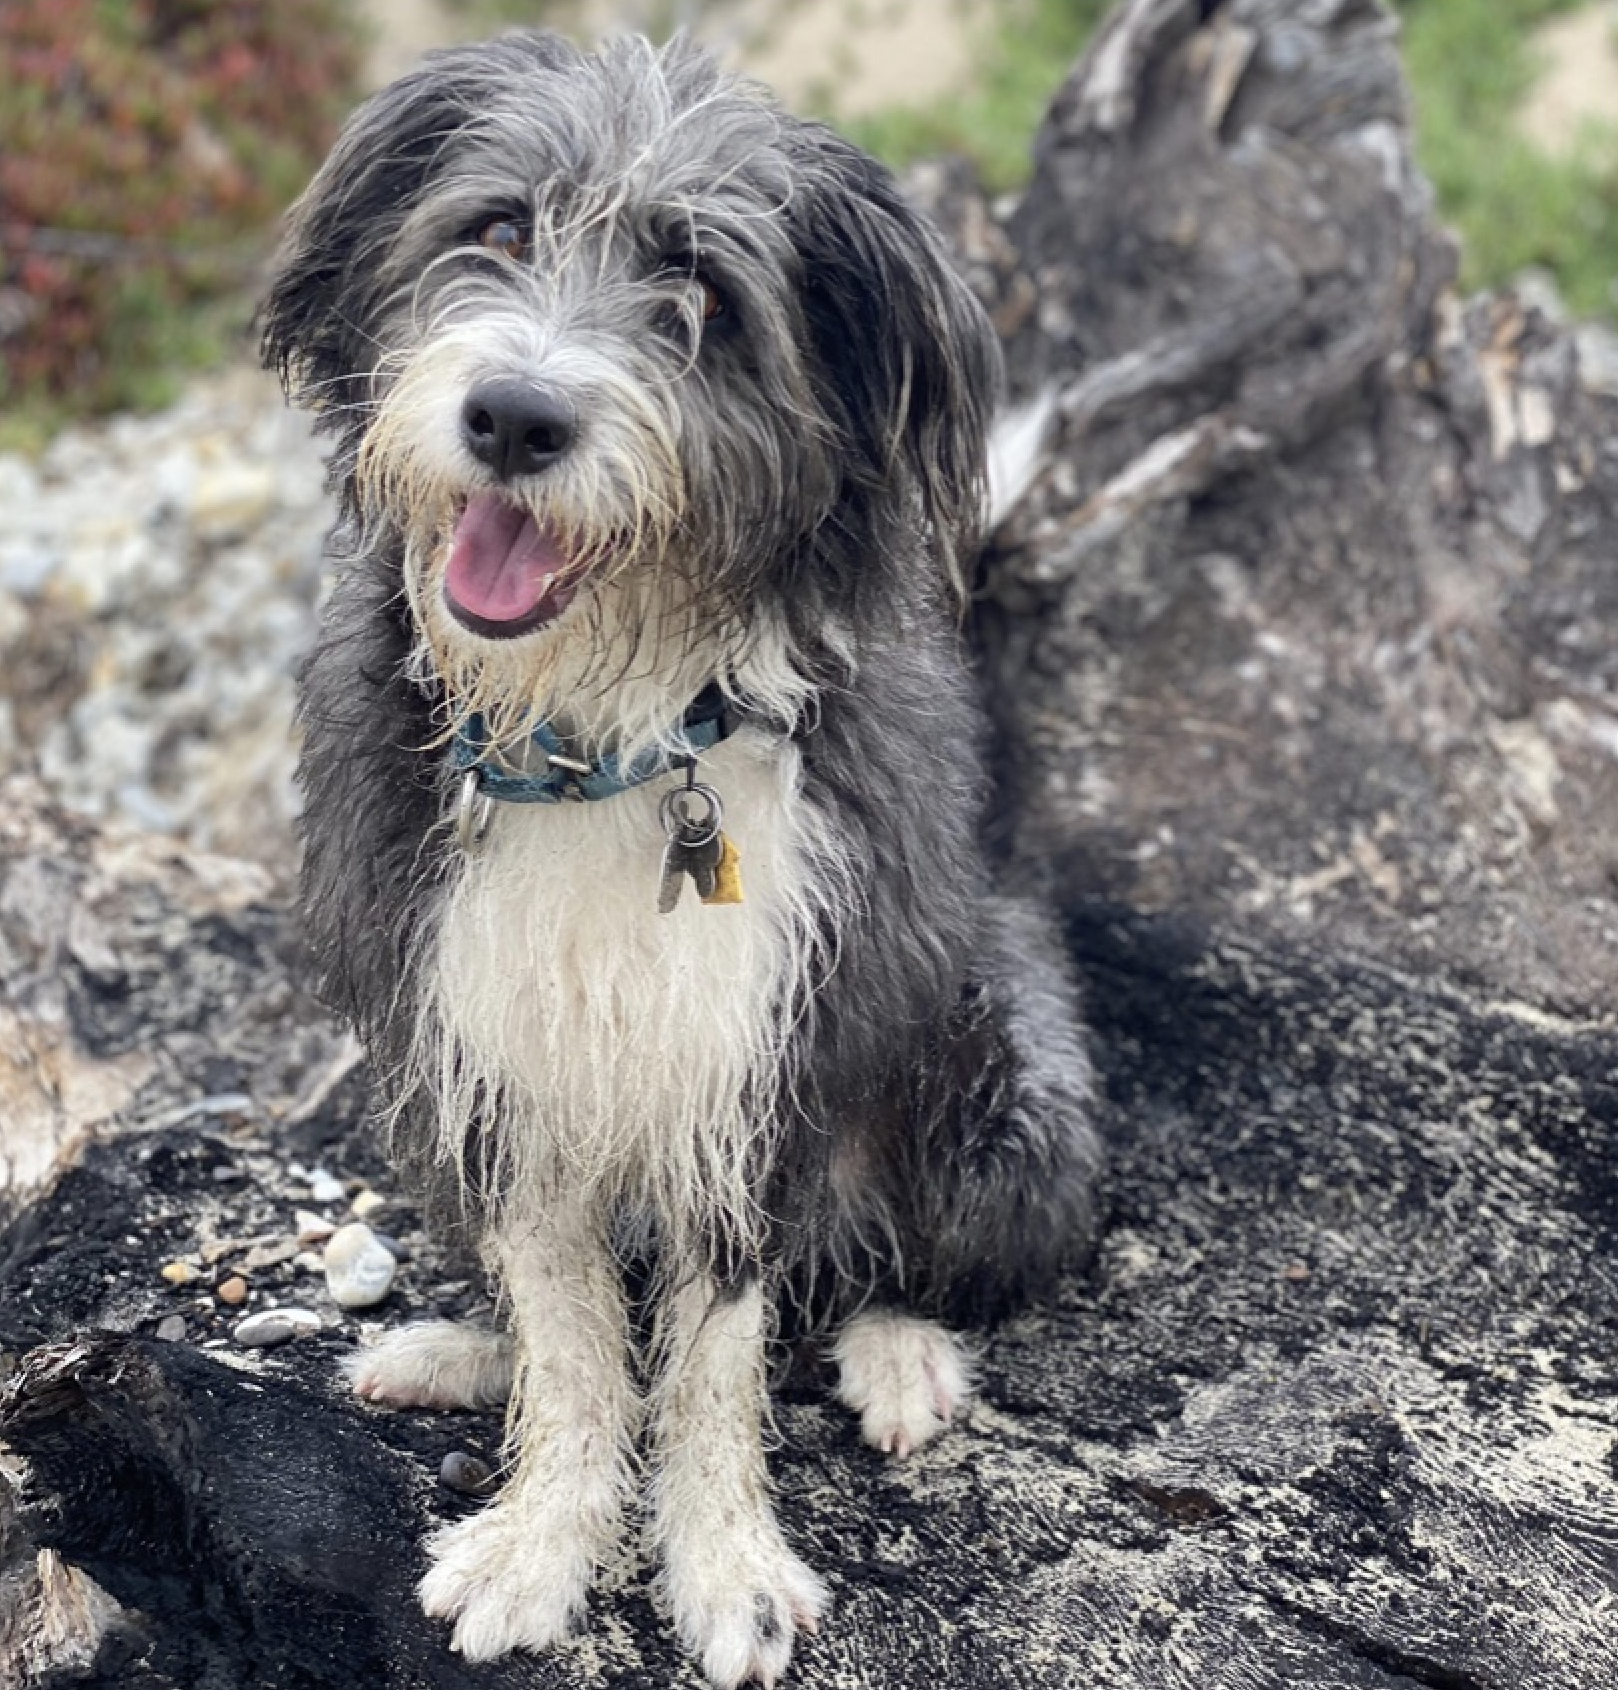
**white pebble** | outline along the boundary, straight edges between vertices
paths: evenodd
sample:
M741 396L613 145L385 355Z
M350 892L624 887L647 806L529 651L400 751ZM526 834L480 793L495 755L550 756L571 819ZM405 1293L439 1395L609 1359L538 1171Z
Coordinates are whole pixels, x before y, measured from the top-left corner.
M337 1180L328 1170L317 1168L309 1171L310 1194L312 1201L319 1203L333 1203L343 1201L346 1196L346 1190L341 1181Z
M334 1301L344 1308L367 1308L383 1301L391 1289L397 1269L397 1260L370 1228L359 1221L341 1226L326 1244L324 1260L327 1287Z
M232 1335L236 1343L244 1347L255 1348L271 1347L320 1330L322 1323L320 1317L311 1310L288 1306L269 1309L247 1316L234 1327Z

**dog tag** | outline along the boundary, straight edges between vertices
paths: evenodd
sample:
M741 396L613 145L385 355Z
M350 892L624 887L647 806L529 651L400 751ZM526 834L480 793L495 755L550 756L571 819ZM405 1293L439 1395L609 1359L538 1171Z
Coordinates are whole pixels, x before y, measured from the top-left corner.
M677 906L687 878L691 879L703 904L740 902L736 849L723 834L723 804L714 788L696 781L694 759L687 763L686 784L664 794L660 814L667 841L663 856L658 902L659 913L668 914Z
M719 837L721 852L715 871L713 890L702 897L702 902L709 906L737 905L743 902L743 895L740 871L740 851L728 836L721 833Z
M670 840L664 850L657 905L660 914L670 914L676 906L685 885L685 872L676 841Z
M687 822L681 821L665 847L658 905L660 913L668 914L676 907L688 876L695 885L699 899L705 903L711 901L716 891L719 869L724 853L724 838L708 821Z

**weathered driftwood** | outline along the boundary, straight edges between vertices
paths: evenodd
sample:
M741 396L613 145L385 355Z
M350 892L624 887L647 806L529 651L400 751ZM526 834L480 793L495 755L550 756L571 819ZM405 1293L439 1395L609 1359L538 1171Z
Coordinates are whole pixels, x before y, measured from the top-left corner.
M1061 419L1057 458L989 572L981 633L1019 784L1013 832L1026 857L1064 856L1063 879L1152 909L1196 909L1566 1007L1609 1004L1618 972L1618 641L1618 407L1581 387L1574 344L1507 297L1461 303L1448 290L1452 256L1411 159L1393 21L1370 0L1245 0L1214 6L1160 0L1121 7L1061 95L1038 142L1036 181L980 271L997 289L1019 385L1057 382Z
M1030 194L1004 228L947 181L934 196L1005 328L1019 386L1059 383L1054 461L986 573L976 630L1002 729L1006 847L1063 897L1088 983L1115 1147L1110 1224L1093 1271L985 1343L981 1400L958 1432L900 1467L865 1451L804 1355L781 1380L776 1471L786 1525L835 1590L835 1616L793 1665L805 1686L1164 1690L1215 1685L1550 1690L1610 1681L1618 1586L1618 1039L1612 1027L1615 660L1608 649L1618 553L1618 407L1582 390L1568 342L1506 300L1453 302L1447 249L1413 170L1391 26L1371 0L1140 0L1121 8L1055 105ZM0 1684L383 1686L690 1684L632 1557L610 1575L579 1643L551 1657L467 1670L409 1600L425 1526L475 1504L435 1482L445 1453L495 1454L499 1426L482 1416L385 1416L345 1401L333 1371L357 1332L279 1252L306 1162L388 1189L349 1046L298 992L290 922L265 883L176 851L74 828L18 783L0 802L0 976L10 1008L0 1085L63 1134L120 1111L0 1236L0 1344L14 1363L3 1406L17 1489L0 1507ZM466 1311L482 1296L396 1202L381 1222L412 1251L383 1316ZM267 1354L234 1349L211 1279L246 1267L252 1305L309 1301L328 1329ZM157 1269L190 1254L205 1277L170 1290ZM153 1336L178 1313L184 1342Z

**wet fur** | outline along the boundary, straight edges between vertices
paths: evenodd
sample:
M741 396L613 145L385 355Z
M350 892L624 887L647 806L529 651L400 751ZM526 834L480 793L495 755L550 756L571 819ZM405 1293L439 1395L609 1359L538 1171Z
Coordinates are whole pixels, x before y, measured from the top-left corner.
M947 1421L968 1389L968 1368L942 1322L990 1318L1040 1286L1090 1241L1098 1159L1076 995L1043 913L992 889L979 847L981 710L956 640L956 617L978 539L999 355L984 317L884 171L824 128L792 119L691 46L622 41L591 57L550 36L524 35L438 56L360 111L294 214L263 317L266 356L337 440L333 475L345 502L333 591L302 683L305 917L324 992L366 1035L397 1154L468 1225L503 1287L516 1348L409 1337L356 1372L361 1393L392 1402L484 1399L513 1376L512 1475L499 1502L436 1538L423 1599L475 1656L558 1640L622 1527L637 1443L650 1447L648 1531L674 1624L716 1684L774 1680L826 1595L786 1545L764 1498L764 1346L782 1322L837 1332L844 1395L876 1445L902 1454ZM475 708L508 731L538 711L586 753L669 744L692 697L716 680L730 699L736 731L702 761L743 852L744 904L656 914L661 782L588 806L500 806L483 851L464 858L447 824L457 786L444 743ZM470 636L443 607L442 568L459 500L491 484L456 430L469 384L513 372L565 393L583 421L578 442L555 466L502 490L567 537L587 581L555 624L511 641ZM636 1393L619 1266L627 1250L654 1263L654 1386ZM476 231L499 216L532 225L532 256L516 262L479 246ZM698 278L726 301L705 323Z

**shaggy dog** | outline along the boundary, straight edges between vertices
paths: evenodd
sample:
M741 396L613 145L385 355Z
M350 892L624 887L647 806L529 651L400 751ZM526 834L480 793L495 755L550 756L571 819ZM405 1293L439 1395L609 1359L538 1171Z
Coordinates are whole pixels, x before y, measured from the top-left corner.
M982 719L956 633L985 507L985 442L999 359L986 319L884 170L821 126L792 119L691 45L620 40L593 56L545 34L441 54L361 109L294 213L263 316L266 357L333 436L345 511L334 588L303 681L304 907L324 990L366 1037L399 1159L450 1192L500 1287L509 1335L435 1323L398 1330L359 1358L355 1388L380 1404L486 1405L509 1398L509 1475L496 1502L433 1536L420 1596L470 1658L565 1638L638 1497L662 1603L715 1685L775 1681L828 1594L788 1545L770 1505L764 1446L767 1345L785 1329L829 1333L842 1398L875 1448L902 1457L946 1425L969 1393L970 1367L947 1323L992 1318L1089 1241L1097 1159L1077 1001L1045 917L990 887L980 844Z

